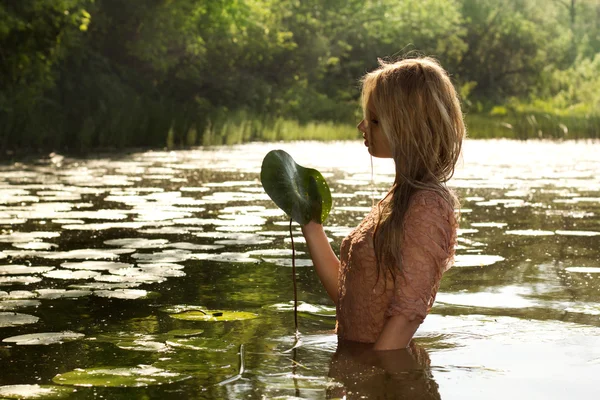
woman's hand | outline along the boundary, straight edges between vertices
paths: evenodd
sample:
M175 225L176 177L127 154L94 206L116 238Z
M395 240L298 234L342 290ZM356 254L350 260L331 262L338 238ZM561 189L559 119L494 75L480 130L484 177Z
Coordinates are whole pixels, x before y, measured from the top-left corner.
M323 217L322 212L322 197L319 191L318 185L316 180L312 175L309 178L308 190L308 194L311 201L311 216L310 214L311 222L321 222Z
M324 230L323 225L318 223L314 221L310 221L310 222L306 224L301 226L301 228L302 232L305 237L305 239L307 235L311 236L320 232Z
M314 221L311 221L301 227L311 257L317 274L331 299L337 306L338 286L339 260L332 250L322 225Z

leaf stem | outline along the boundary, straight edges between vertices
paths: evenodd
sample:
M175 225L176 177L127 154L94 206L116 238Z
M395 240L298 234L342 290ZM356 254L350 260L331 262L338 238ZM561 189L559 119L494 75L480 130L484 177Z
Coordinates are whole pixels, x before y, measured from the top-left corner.
M238 380L242 378L242 376L245 371L245 361L244 359L245 355L244 348L244 344L241 344L239 348L239 369L238 374L235 375L218 383L217 384L217 385L222 386L233 382Z
M296 279L295 256L295 250L293 237L292 228L293 219L290 219L290 224L289 226L291 243L292 247L292 276L294 292L294 319L295 329L296 335L298 332L297 308L297 288Z

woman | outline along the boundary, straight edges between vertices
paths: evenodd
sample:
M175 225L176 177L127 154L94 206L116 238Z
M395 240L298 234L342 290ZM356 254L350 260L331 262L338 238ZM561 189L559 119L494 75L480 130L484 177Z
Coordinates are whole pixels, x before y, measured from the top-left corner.
M373 344L373 350L405 349L432 306L443 274L452 265L456 238L457 222L454 210L459 205L456 197L445 185L453 174L460 153L465 130L459 100L447 74L437 62L430 58L417 58L388 63L380 60L380 67L364 76L362 83L362 105L364 117L358 126L372 157L393 158L395 165L395 181L388 193L342 243L339 261L331 248L321 225L313 222L301 227L317 273L337 309L337 331L339 339Z

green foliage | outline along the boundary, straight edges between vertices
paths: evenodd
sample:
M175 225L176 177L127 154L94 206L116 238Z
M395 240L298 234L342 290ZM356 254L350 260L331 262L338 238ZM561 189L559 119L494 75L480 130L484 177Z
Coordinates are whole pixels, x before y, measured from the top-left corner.
M350 138L360 113L358 105L358 78L377 65L377 57L395 59L403 55L435 55L449 71L472 121L509 118L511 126L534 126L530 117L568 127L569 137L599 135L596 121L600 102L600 6L596 1L538 0L361 0L128 0L24 0L0 3L0 150L31 149L83 151L94 148L118 148L136 146L182 146L262 140L305 138ZM503 117L497 113L502 107L508 111ZM514 132L503 128L494 134Z

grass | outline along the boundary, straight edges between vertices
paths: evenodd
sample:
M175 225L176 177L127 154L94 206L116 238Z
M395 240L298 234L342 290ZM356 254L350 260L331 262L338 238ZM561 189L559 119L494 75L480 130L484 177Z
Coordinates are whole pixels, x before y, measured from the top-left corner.
M2 132L6 143L0 149L10 152L29 153L60 151L86 153L90 151L146 147L177 148L204 145L229 145L255 141L334 140L357 140L361 137L353 123L317 122L301 123L290 119L267 117L257 117L245 111L196 114L185 113L177 114L153 102L140 101L121 104L119 116L107 109L93 114L80 123L63 114L54 124L41 124L50 120L43 112L27 120L26 129L20 129L14 124L0 124L0 132L12 127L14 133ZM465 117L469 139L506 138L523 140L530 139L574 140L600 138L600 115L595 114L546 112L537 110L508 111L502 108L492 113L468 113Z
M600 116L557 115L538 111L499 115L491 115L487 113L479 113L467 114L465 118L469 138L474 139L504 138L521 140L534 139L575 140L579 139L600 138ZM318 140L322 141L359 139L360 135L355 126L348 124L328 122L314 122L302 124L292 120L278 119L267 123L245 118L238 115L229 119L221 125L208 128L201 136L201 144L208 145L237 144L252 141L273 141ZM193 137L197 136L194 132Z
M204 145L225 145L238 144L253 141L278 141L311 140L327 141L338 140L352 140L361 137L358 131L353 125L333 122L311 122L303 124L293 120L280 118L270 119L262 119L252 118L242 111L229 116L221 121L207 125L201 135L192 129L188 134L191 143L198 143ZM199 136L200 140L196 142Z
M474 114L467 114L465 118L469 137L474 139L501 138L519 139L523 140L530 139L554 139L559 140L600 138L600 115L566 115L537 111L530 111L526 112L513 112L502 115L491 115L486 113Z

